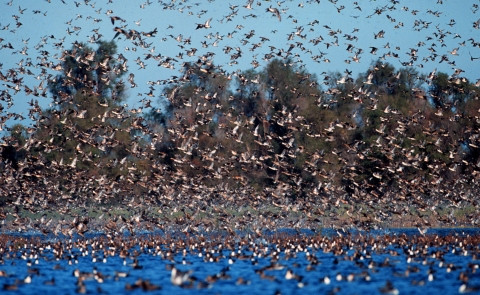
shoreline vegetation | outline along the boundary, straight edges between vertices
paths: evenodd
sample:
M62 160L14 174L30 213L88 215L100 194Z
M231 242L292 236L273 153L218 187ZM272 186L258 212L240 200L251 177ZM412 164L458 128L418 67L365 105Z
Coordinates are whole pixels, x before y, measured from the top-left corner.
M206 243L214 245L219 241L235 241L240 244L272 245L281 241L297 240L305 242L317 240L324 240L333 241L337 239L344 240L382 240L382 238L397 240L411 246L416 246L427 241L442 239L457 243L462 241L458 238L473 241L478 240L480 236L479 228L458 226L454 227L432 228L421 230L415 227L385 228L378 228L366 231L350 228L334 228L300 229L282 228L271 230L255 230L248 229L241 231L233 231L220 228L206 229L194 233L172 228L168 229L143 230L139 228L134 232L111 232L105 231L98 227L98 231L93 231L85 235L75 235L70 237L48 233L33 230L22 232L13 230L0 232L0 246L3 248L14 245L19 249L36 243L67 242L82 242L95 240L119 243L126 241L133 246L132 241L138 241L137 246L148 240L167 246L173 242L179 244Z
M57 237L71 238L75 235L79 237L91 232L102 232L107 234L120 235L127 233L134 236L139 232L149 232L160 231L195 235L218 231L226 231L235 236L235 232L258 233L282 229L319 231L323 229L341 230L345 232L356 230L362 231L417 228L424 229L446 229L477 228L467 217L468 210L455 213L455 223L445 223L440 220L448 217L437 214L424 213L424 215L396 216L382 220L366 217L356 219L347 213L349 206L341 206L323 215L305 214L297 210L288 208L268 207L257 209L247 207L239 209L231 208L225 208L197 213L189 209L172 212L162 212L162 207L150 207L147 212L138 212L120 207L104 208L100 210L96 208L70 211L66 216L52 210L45 212L15 212L9 213L7 209L3 211L4 218L0 230L3 234L36 232L45 235L53 235Z

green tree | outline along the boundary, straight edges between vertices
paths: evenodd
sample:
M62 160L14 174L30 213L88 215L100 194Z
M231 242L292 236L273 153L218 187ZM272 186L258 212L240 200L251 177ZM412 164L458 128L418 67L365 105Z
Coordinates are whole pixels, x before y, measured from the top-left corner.
M433 79L429 88L429 93L433 106L439 108L443 108L445 104L448 100L449 95L450 87L447 73L439 72Z
M42 120L33 136L38 143L32 150L33 154L41 153L49 160L70 165L74 168L87 169L92 173L115 175L119 173L118 169L108 164L116 158L123 158L131 155L131 135L135 134L135 130L142 127L138 125L130 126L136 119L121 103L124 98L125 85L120 78L124 75L126 70L122 64L117 61L116 53L117 47L114 42L99 41L95 50L84 43L75 43L71 49L64 52L59 65L54 68L60 72L55 78L49 81L48 86L53 98L53 103L50 108L42 112Z

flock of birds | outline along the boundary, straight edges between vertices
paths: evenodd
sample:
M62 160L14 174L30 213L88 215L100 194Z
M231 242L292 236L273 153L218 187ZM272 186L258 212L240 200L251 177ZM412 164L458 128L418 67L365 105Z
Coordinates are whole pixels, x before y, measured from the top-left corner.
M352 193L347 194L344 187L334 183L335 174L320 168L333 160L344 163L347 180L358 168L358 160L369 156L368 152L358 152L358 143L351 144L343 154L333 151L327 156L321 150L308 155L303 170L319 180L315 185L305 182L299 173L295 173L288 161L304 153L303 147L297 144L294 131L313 129L306 134L320 141L336 141L336 130L354 130L355 123L336 120L316 130L294 109L283 108L270 119L268 111L261 117L229 116L229 110L222 110L228 119L223 127L230 138L241 145L244 136L254 136L259 149L266 150L260 154L244 148L238 151L232 150L227 158L217 156L225 147L220 146L200 148L198 127L209 123L221 105L212 103L219 93L197 88L197 94L205 100L195 105L191 99L182 95L181 86L189 82L189 73L149 82L150 91L142 94L141 107L135 110L124 107L109 109L96 119L102 122L109 118L131 119L130 129L152 137L150 147L143 147L134 139L129 149L133 158L149 159L152 175L137 175L134 161L126 157L102 165L111 167L120 166L129 171L128 175L112 179L77 169L78 163L92 161L91 154L83 151L86 144L104 151L115 144L115 129L102 126L102 141L92 137L98 130L81 131L68 121L65 114L59 114L61 123L81 141L74 158L48 162L43 155L58 147L34 137L36 129L48 127L48 121L42 115L41 103L32 99L28 116L36 124L26 129L29 136L25 146L15 145L15 138L3 136L2 149L12 145L18 150L28 151L33 148L44 147L43 153L28 156L17 168L3 158L1 163L0 194L6 197L7 206L0 208L4 227L25 230L34 228L45 233L68 236L83 235L95 225L109 231L129 230L133 234L141 227L148 229L179 229L185 233L198 232L216 227L233 233L237 230L251 230L259 234L263 229L315 227L327 218L335 218L336 208L345 208L346 217L340 224L366 229L395 217L399 221L415 216L419 229L430 226L433 219L424 218L423 211L434 214L439 206L448 206L449 215L436 217L443 225L455 225L455 210L471 205L475 208L467 217L471 225L479 225L478 191L461 189L479 187L480 164L459 161L449 167L406 150L396 149L398 135L425 118L420 111L407 118L394 116L395 110L385 105L385 120L398 123L396 130L386 131L386 123L381 125L377 145L383 146L387 157L400 154L405 160L372 175L379 180L396 175L401 186L393 192L381 182L377 188L371 189L368 183L353 182ZM104 13L111 24L110 32L94 30L89 42L94 43L106 37L123 38L134 47L124 49L130 53L145 51L145 58L134 60L140 71L148 68L149 62L155 60L161 68L174 69L184 57L192 57L196 68L212 79L225 78L229 80L236 78L245 85L258 85L258 76L248 80L238 71L229 73L221 66L214 65L212 52L198 56L191 37L167 35L168 28L139 31L128 27L128 21L110 9L103 13L99 8L94 16L87 16L95 23L101 22ZM2 57L8 52L22 56L16 67L0 72L3 88L0 95L0 128L6 129L8 120L24 119L23 114L6 112L3 105L13 106L18 95L47 97L48 83L55 79L55 71L61 71L66 52L65 39L47 35L34 47L39 55L36 62L29 57L28 38L23 48L16 48L6 39L0 39ZM317 56L303 43L321 22L317 21L306 24L290 15L285 1L269 2L269 7L262 6L264 1L249 1L244 5L230 5L230 13L214 24L213 16L195 25L198 32L211 31L213 26L237 21L236 30L224 36L210 32L201 43L203 47L217 47L218 43L241 33L249 18L257 18L256 13L239 17L242 11L259 11L273 15L278 22L293 21L296 30L287 33L286 48L271 47L262 59L266 61L291 59L301 68L305 67L300 58L310 55L315 62L331 62L322 51ZM455 68L455 57L466 52L460 46L470 45L471 49L478 49L480 45L474 38L467 39L438 26L426 40L432 43L429 56L423 56L423 63L446 63ZM139 113L152 107L151 100L142 96L154 97L155 85L177 85L166 95L170 103L179 108L164 135L147 127ZM329 50L337 47L343 38L347 43L347 51L354 55L344 63L359 62L364 50L355 46L357 29L347 35L324 24L329 36L329 43L321 36L307 41L315 46L322 44ZM323 83L328 89L320 93L310 75L301 78L299 84L308 83L313 93L295 93L300 96L318 95L319 107L332 102L321 100L325 96L336 98L341 92L339 86L353 80L349 70L337 81L325 74ZM247 174L260 168L275 171L272 179L276 186L256 190L240 175L229 175L233 163L238 163ZM373 68L361 87L355 88L346 96L371 109L377 109L376 94L367 90L377 69ZM102 69L102 80L106 81L118 71L128 71L126 54L119 53L95 64L96 69ZM451 135L444 129L435 129L433 125L431 130L423 130L439 150L449 151L452 158L458 158L452 147L443 144ZM174 40L183 51L174 57L155 54L155 47L148 41L157 39ZM155 146L168 139L177 143L178 154L172 160L175 170L165 164ZM423 178L403 179L399 174L408 167L417 167L424 162L428 163L433 180ZM373 11L369 18L387 16L392 10L402 10L415 15L420 12L401 5L394 0ZM254 43L255 29L244 34L240 42L252 52L269 43L269 37L260 37L259 43ZM165 10L189 11L200 3L158 1L156 5ZM245 55L244 47L226 46L222 49L233 65ZM417 47L408 51L409 62L402 62L403 66L424 66L418 63L420 48L426 44L420 40ZM442 173L448 169L454 172L462 164L469 173L444 184ZM279 125L288 127L289 133L281 138L270 133L265 129L272 120ZM3 25L3 30L14 33L22 27L22 19L29 9L20 8L15 16L16 28ZM455 69L450 76L452 88L467 80L460 69ZM469 130L470 148L478 150L480 143L479 130ZM400 49L385 51L391 47L386 42L381 60L398 58ZM122 195L121 206L108 208L96 205ZM460 41L448 54L438 54L452 35L455 42ZM436 25L419 19L414 22L413 31L420 31ZM74 103L74 97L65 93L55 98L54 103ZM95 60L95 55L70 55L86 65ZM133 90L137 87L138 75L130 72L127 80ZM185 172L192 168L204 171L203 176L193 179ZM53 55L42 48L50 42L62 53ZM181 113L195 112L195 123L189 125ZM67 218L57 222L42 212L55 212ZM69 21L67 35L78 34L81 29ZM38 72L39 84L32 87L24 83ZM221 180L233 178L243 186L232 188ZM386 28L374 32L374 40L383 38L389 33ZM194 151L203 157L200 165L189 160ZM277 155L273 149L272 141L281 142L283 152ZM87 117L85 110L76 110L71 116L80 119ZM431 83L436 77L436 70L432 70L424 82ZM90 0L85 0L74 5L96 7ZM320 4L313 0L299 3L299 7ZM294 199L288 197L300 191L305 192L305 197ZM260 64L255 53L251 65L256 69ZM87 213L98 216L95 222L83 216ZM429 10L427 14L439 17L442 12ZM126 208L131 216L114 213ZM370 54L376 55L380 48L371 46ZM196 15L200 18L210 12L203 10ZM142 7L154 7L155 3L148 1ZM472 15L478 10L478 4L472 4ZM416 89L413 95L422 97L422 90ZM108 102L99 101L99 106L108 108ZM405 24L391 19L400 29ZM360 4L355 2L355 9L362 13ZM213 179L219 180L216 185L207 185ZM456 20L451 20L447 27L453 28ZM473 27L478 30L480 22L475 20ZM340 5L335 9L340 13L345 7ZM112 68L108 65L114 60L118 63ZM118 86L129 85L122 80ZM479 58L469 55L472 62ZM75 42L73 46L78 48L82 44ZM281 181L286 175L291 181ZM330 0L335 6L339 1ZM36 217L29 217L29 210ZM43 12L31 11L35 15ZM412 213L411 206L418 212Z
M369 293L395 294L417 290L431 290L427 286L442 286L446 292L472 293L479 292L478 279L479 236L452 234L443 236L435 235L361 235L341 234L337 236L307 235L278 233L271 235L203 235L178 237L149 235L136 237L115 236L111 235L60 241L21 237L16 237L13 242L3 237L0 241L0 265L27 265L26 274L0 270L0 281L7 282L3 284L3 291L23 290L30 285L36 285L36 290L67 291L74 286L79 294L91 293L120 292L112 286L124 286L123 290L163 291L178 292L176 288L193 289L196 293L203 289L210 289L219 283L225 291L228 285L237 289L252 288L258 292L259 284L270 283L275 294L290 293L295 289L308 288L313 285L318 290L332 294L346 290L352 293L351 285L357 291L361 290L360 284L366 287ZM104 268L103 265L113 261L115 266ZM249 266L253 268L251 272L245 269Z

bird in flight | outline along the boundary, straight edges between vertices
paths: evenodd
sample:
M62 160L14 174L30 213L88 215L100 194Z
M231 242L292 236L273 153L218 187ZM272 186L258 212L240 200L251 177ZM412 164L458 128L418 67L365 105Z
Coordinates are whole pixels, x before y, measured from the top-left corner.
M205 28L211 28L210 23L212 19L211 17L210 19L209 19L203 24L197 24L197 25L196 29Z
M123 22L125 22L125 20L120 17L116 16L110 16L112 25L114 25L116 20Z
M270 12L275 14L279 20L280 21L281 21L281 17L280 12L277 8L272 8L271 6L265 10L268 12Z

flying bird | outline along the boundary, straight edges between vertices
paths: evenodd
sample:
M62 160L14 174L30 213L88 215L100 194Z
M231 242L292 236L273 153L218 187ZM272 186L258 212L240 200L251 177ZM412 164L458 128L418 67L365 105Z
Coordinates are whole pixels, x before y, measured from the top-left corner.
M268 12L270 12L275 14L279 20L280 21L281 21L281 17L280 12L277 8L272 8L271 6L265 10Z
M211 17L210 19L209 19L203 24L197 24L196 30L202 28L211 28L210 23L212 19Z
M110 16L112 25L114 25L116 20L118 20L122 22L125 22L125 20L120 17L116 16Z

